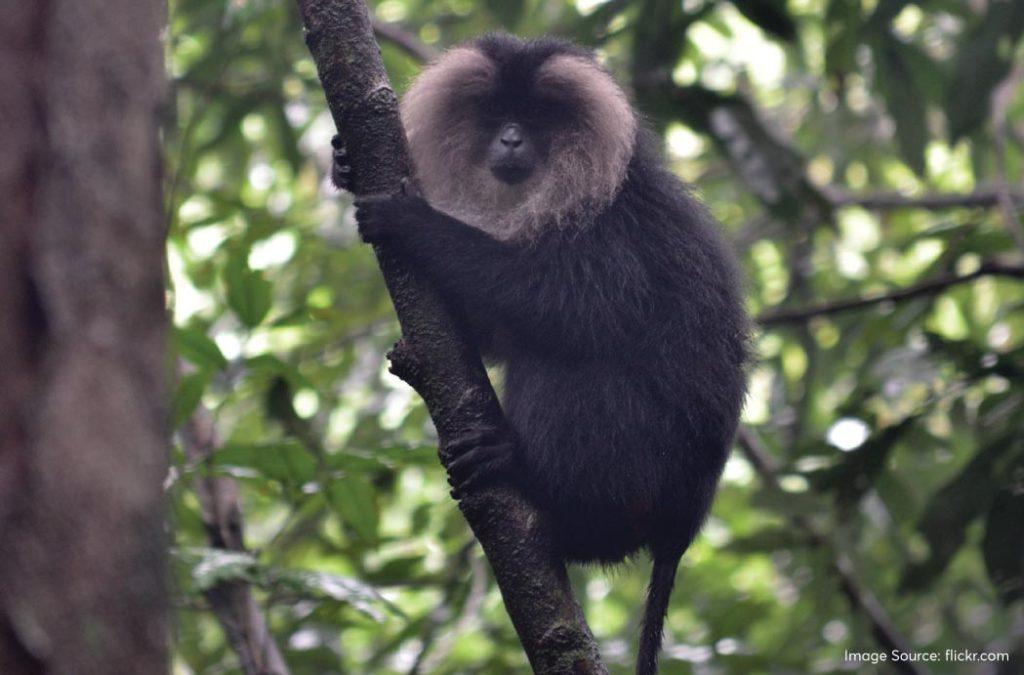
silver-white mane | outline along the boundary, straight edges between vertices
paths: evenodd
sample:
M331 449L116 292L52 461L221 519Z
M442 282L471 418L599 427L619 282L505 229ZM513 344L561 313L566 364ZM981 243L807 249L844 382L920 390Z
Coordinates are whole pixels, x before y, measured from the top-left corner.
M543 228L578 226L608 205L618 192L633 152L637 121L625 94L606 71L585 56L555 55L538 68L533 87L550 95L570 91L578 109L576 123L547 149L545 162L525 181L512 187L494 178L471 139L475 138L474 112L465 104L470 96L485 93L493 86L498 67L475 47L461 47L450 50L421 73L404 96L401 109L418 181L433 206L503 240L533 239Z

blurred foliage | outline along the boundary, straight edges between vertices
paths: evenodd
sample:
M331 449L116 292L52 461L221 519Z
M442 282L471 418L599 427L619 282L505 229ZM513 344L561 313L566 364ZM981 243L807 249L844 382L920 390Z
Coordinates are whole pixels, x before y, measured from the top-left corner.
M383 355L399 333L371 251L358 243L347 199L326 183L332 127L292 3L263 0L172 0L167 48L173 103L166 126L168 254L177 359L185 363L174 400L176 425L202 404L214 412L225 445L207 465L188 464L178 447L171 494L179 611L175 623L176 672L236 673L238 663L200 592L222 579L251 581L293 673L524 673L524 658L483 559L447 490L427 412L412 391L387 373ZM1020 190L1024 157L1024 95L1020 92L1024 3L1008 0L909 2L897 0L577 0L384 0L374 10L438 49L498 27L529 36L553 31L596 47L664 136L668 159L680 175L697 185L743 257L752 313L883 292L944 274L966 274L994 256L1019 261L1012 208L872 209L833 205L828 194L897 191L905 195L970 192L1002 183ZM1020 662L1024 641L1024 290L1018 280L987 277L937 293L764 329L745 418L780 464L780 491L765 488L744 455L735 452L706 531L685 558L669 615L664 673L839 672L845 650L877 650L867 619L848 605L831 570L832 551L792 525L794 515L810 520L852 559L860 582L875 593L914 648L1011 651ZM581 600L613 673L631 673L637 617L648 569L641 560L618 571L574 570ZM210 550L191 477L206 472L235 477L241 485L250 555ZM420 67L406 52L384 41L382 53L400 90ZM937 664L931 672L965 672L965 664Z

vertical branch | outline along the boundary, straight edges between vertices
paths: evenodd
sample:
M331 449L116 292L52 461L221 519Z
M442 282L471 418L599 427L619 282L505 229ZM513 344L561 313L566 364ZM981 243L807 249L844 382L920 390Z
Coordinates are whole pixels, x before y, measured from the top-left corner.
M289 670L270 632L264 615L256 601L249 584L243 581L226 581L217 584L204 593L240 662L244 675L289 675ZM245 552L244 529L237 482L232 478L207 475L199 471L195 480L195 488L211 547L232 551ZM197 466L207 463L220 444L212 418L204 408L195 412L182 430L184 451L188 464Z
M545 516L511 487L493 487L467 497L459 505L489 560L509 614L535 672L542 674L606 674L596 644L573 594L565 568L555 550L552 532ZM410 160L394 94L385 72L367 7L362 0L297 0L306 31L306 42L314 58L332 116L345 141L356 180L354 187L356 194L392 193L410 173ZM415 388L425 401L443 445L456 434L477 425L504 427L504 416L479 357L465 331L432 288L388 248L378 246L377 257L403 331L403 338L391 354L392 371Z

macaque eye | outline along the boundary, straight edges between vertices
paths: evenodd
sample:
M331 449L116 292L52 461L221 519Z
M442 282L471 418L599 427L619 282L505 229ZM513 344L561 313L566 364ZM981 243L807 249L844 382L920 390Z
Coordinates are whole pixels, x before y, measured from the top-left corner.
M502 123L506 114L504 108L500 103L489 98L482 98L473 102L473 106L476 111L478 119L482 126L489 129L495 128Z
M575 116L571 102L566 100L548 97L538 99L532 108L530 117L541 127L552 128L563 127L571 123Z

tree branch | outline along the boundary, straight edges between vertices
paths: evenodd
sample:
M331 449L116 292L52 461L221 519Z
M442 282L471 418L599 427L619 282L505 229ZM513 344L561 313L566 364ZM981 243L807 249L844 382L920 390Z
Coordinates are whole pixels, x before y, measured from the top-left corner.
M897 302L938 293L950 287L969 282L984 276L1001 276L1013 278L1024 278L1024 265L1010 265L994 261L983 262L975 271L962 275L951 274L887 293L827 302L807 307L791 309L772 309L762 312L757 318L758 323L765 326L800 323L816 316L825 316L863 308L886 302Z
M895 649L905 653L911 652L910 644L895 626L885 609L871 590L858 578L852 560L838 549L828 536L810 519L801 515L792 515L789 520L807 534L809 540L816 546L826 547L833 552L832 566L843 592L854 609L865 617L870 624L876 641L888 652ZM741 450L753 466L763 482L769 489L781 492L778 475L778 467L755 433L750 428L742 427L738 432L737 441ZM907 675L926 675L930 672L926 667L910 661L893 661L894 669Z
M373 30L377 37L393 44L401 49L413 58L421 62L429 62L439 56L439 51L422 41L419 37L396 24L384 22L374 17L372 21Z
M850 206L858 206L871 210L919 209L939 211L949 209L974 207L987 208L998 206L1000 201L1000 192L995 188L984 188L968 193L935 193L916 196L909 196L893 191L882 191L863 193L851 193L834 185L823 189L833 205L837 207ZM1012 202L1018 205L1024 205L1024 194L1018 193L1009 195Z
M607 672L600 660L597 645L574 598L565 568L555 550L552 531L545 516L510 487L493 487L467 497L459 505L488 558L508 611L534 671L541 674L603 674ZM373 37L370 16L363 0L297 0L306 30L306 41L315 62L335 124L343 135L356 178L356 194L393 193L410 173L410 162L396 101ZM392 371L413 386L424 398L443 446L457 434L477 425L501 427L507 423L479 357L465 331L433 289L389 249L380 245L375 250L404 335L391 354Z
M249 584L243 581L225 581L217 584L204 593L225 633L229 643L238 656L244 675L289 675L289 670L270 632L265 618L251 591ZM198 472L195 482L195 490L201 506L203 520L212 547L232 551L245 552L243 522L236 480L229 477L215 477ZM184 453L189 464L198 465L206 463L220 445L212 418L205 409L199 408L182 429Z

